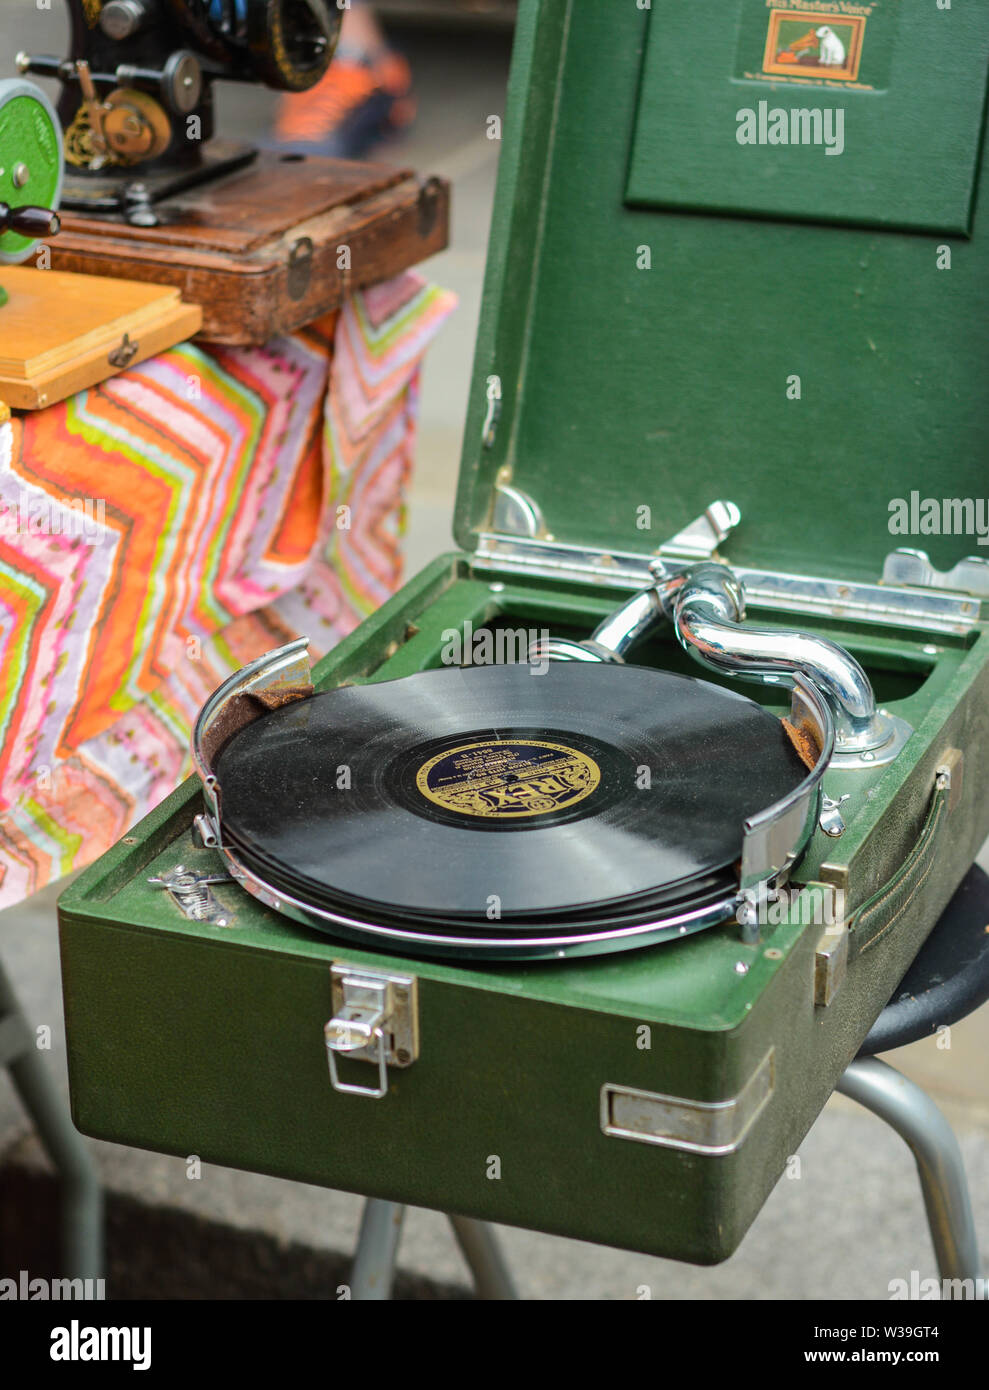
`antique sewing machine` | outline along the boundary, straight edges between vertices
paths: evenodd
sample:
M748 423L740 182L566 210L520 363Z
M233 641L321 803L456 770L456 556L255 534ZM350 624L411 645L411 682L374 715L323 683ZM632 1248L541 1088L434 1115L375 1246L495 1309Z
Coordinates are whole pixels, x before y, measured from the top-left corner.
M440 250L446 244L449 198L447 182L402 169L256 147L216 133L213 88L217 81L261 84L282 92L302 92L321 79L332 58L343 11L329 0L66 0L71 23L68 55L16 54L18 71L55 79L62 85L57 108L64 128L66 173L62 195L62 235L51 251L54 269L169 284L203 311L201 336L215 342L256 346L336 310L351 289L380 281Z
M701 1263L725 1259L738 1244L989 834L989 572L984 547L989 222L978 208L989 16L955 9L952 60L933 63L940 13L877 3L864 26L821 12L847 59L840 75L774 71L807 26L798 9L739 0L701 42L692 7L530 0L521 7L451 554L435 561L310 672L303 642L274 653L222 687L202 711L194 745L198 773L72 885L59 902L73 1116L85 1134L400 1201ZM764 103L808 111L807 141L744 144L736 135ZM472 666L465 640L530 635L514 665ZM766 773L780 762L778 790L742 810L732 798ZM813 135L842 125L840 159Z
M181 190L206 182L253 161L257 151L243 143L214 142L213 85L217 79L263 83L278 90L301 91L318 81L331 61L342 12L326 0L119 0L66 0L70 18L70 52L64 57L19 53L15 61L20 72L56 78L63 86L58 110L65 129L66 180L62 206L92 212L123 213L133 225L156 225L155 203Z

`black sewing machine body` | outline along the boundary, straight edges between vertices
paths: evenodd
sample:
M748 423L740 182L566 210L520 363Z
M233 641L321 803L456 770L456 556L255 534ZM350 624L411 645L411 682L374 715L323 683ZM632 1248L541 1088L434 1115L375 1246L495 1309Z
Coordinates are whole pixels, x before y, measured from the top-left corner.
M249 163L256 151L247 144L216 140L212 84L218 79L262 83L277 90L302 91L313 85L325 73L335 46L342 14L330 0L67 0L71 23L68 56L17 54L20 72L56 78L63 84L57 110L65 132L66 178L62 206L93 213L120 214L139 225L156 221L151 205L169 195Z

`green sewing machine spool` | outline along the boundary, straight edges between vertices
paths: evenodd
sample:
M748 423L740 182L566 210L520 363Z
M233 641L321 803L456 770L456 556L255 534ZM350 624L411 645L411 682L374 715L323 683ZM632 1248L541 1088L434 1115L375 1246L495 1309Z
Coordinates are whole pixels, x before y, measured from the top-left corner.
M39 87L23 78L0 79L0 264L20 263L29 257L39 238L53 235L59 231L59 218L55 211L60 199L63 176L62 135L60 124L51 103ZM7 294L0 285L0 307L7 301Z

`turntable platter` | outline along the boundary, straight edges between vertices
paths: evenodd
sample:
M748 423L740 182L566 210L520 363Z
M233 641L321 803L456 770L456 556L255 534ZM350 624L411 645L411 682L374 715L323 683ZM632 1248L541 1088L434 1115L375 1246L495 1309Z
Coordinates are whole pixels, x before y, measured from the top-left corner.
M520 665L443 668L388 682L342 688L292 703L248 723L228 741L217 759L225 838L242 861L275 887L313 904L385 920L467 924L496 935L513 924L596 922L717 891L741 853L743 821L792 791L807 774L779 719L748 698L699 679L641 667L554 663L543 669Z

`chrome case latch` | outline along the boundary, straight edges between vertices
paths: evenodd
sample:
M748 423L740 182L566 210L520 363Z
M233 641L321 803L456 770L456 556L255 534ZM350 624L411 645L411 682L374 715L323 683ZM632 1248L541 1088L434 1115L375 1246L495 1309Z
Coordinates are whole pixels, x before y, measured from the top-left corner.
M377 1099L385 1097L389 1088L388 1067L408 1068L419 1054L417 977L396 974L335 962L331 967L333 1016L324 1028L330 1079L335 1091ZM376 1067L378 1075L376 1087L342 1082L338 1070L339 1057L368 1062Z
M210 889L211 884L232 881L230 874L225 871L210 874L188 869L182 864L178 864L164 875L148 878L148 884L166 889L174 902L188 920L210 923L223 928L230 924L230 914L224 909Z

